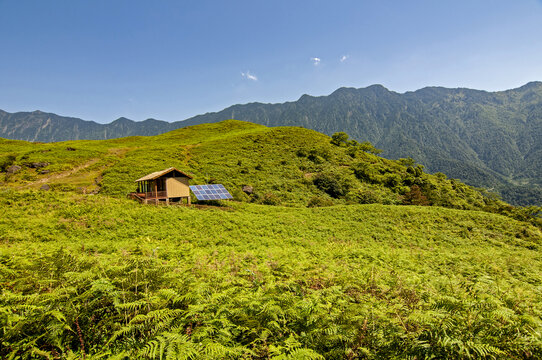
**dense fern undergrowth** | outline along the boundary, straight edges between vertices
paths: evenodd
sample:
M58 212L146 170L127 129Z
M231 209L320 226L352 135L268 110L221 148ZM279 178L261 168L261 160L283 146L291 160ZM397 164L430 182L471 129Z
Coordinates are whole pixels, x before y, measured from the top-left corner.
M534 359L542 357L542 234L534 208L513 208L478 190L441 175L428 175L410 159L394 162L377 157L367 145L338 141L312 131L295 128L270 128L233 121L187 128L159 136L47 144L0 141L4 170L15 164L22 169L5 177L0 193L0 359L134 359L433 359ZM145 206L124 198L137 177L172 165L195 175L194 183L223 182L237 199L213 207ZM251 196L240 190L243 185L253 186ZM44 167L31 167L32 162L49 163ZM52 188L48 191L38 190L44 183Z
M111 358L340 358L539 358L542 354L542 292L541 231L536 227L498 215L431 207L372 205L339 206L309 209L233 203L226 209L142 206L128 200L75 194L3 191L0 248L2 358Z

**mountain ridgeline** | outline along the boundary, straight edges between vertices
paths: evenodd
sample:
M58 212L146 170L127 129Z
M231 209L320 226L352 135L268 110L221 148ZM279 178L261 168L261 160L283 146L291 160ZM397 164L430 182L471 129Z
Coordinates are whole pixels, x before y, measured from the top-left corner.
M105 139L133 135L152 135L191 125L217 122L232 118L270 126L300 126L328 134L343 131L358 141L369 141L385 151L382 155L391 159L411 157L431 172L441 172L475 186L485 187L500 192L505 200L517 204L542 204L542 82L531 82L519 88L500 92L430 87L402 94L390 91L379 84L360 89L340 88L328 96L315 97L304 94L298 101L279 104L252 103L232 106L219 112L203 114L183 121L169 123L152 119L141 122L134 122L122 118L105 125L38 112L9 114L0 111L0 137L33 141L58 141L72 139Z
M0 110L0 136L7 139L22 140L34 142L53 142L73 140L98 140L111 139L129 136L149 136L156 135L181 127L167 122L153 119L138 122L122 117L108 124L101 124L72 117L67 117L41 111L10 113Z

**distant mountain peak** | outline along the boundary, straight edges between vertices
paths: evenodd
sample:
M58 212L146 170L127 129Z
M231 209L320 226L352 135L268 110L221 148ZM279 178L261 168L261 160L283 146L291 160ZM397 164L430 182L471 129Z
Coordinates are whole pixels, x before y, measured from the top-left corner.
M110 124L117 123L133 123L134 121L125 117L119 117L119 118L115 120Z
M516 89L517 90L529 90L533 89L542 88L542 81L531 81L533 82L528 82L528 83Z
M380 84L375 84L360 88L350 87L341 87L335 90L331 95L341 94L348 93L363 91L382 92L380 91L390 92L390 90Z
M384 90L388 91L390 90L380 84L375 84L368 86L364 89L371 90Z
M306 101L314 98L316 97L307 94L303 94L298 100L298 102L306 102Z
M356 88L350 87L341 87L337 89L332 93L331 92L330 96L334 95L338 95L346 93L350 93L357 90Z

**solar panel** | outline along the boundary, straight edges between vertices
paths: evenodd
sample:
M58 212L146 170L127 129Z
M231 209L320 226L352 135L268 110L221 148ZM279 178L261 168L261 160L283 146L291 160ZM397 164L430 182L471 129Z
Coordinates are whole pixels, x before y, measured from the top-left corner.
M215 200L230 199L234 198L231 195L222 184L209 184L205 185L190 185L189 188L194 194L198 200Z

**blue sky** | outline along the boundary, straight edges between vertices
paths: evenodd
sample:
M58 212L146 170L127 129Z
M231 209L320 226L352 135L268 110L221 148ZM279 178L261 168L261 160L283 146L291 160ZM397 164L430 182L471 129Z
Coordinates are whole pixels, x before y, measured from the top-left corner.
M39 110L101 122L109 122L121 116L140 121L150 117L170 121L181 120L197 114L218 110L237 103L295 101L303 94L326 95L341 86L362 87L377 83L397 92L411 91L427 86L466 87L493 91L518 87L530 81L542 80L542 0L503 1L497 0L327 1L121 1L82 0L50 1L0 0L0 108L8 112Z

